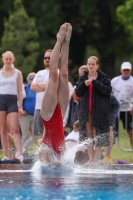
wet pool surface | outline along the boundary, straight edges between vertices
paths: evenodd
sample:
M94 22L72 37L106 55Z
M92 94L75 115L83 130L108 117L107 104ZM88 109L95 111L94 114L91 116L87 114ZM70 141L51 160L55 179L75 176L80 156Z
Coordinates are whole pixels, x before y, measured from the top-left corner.
M30 200L35 200L33 199L42 200L89 200L121 200L125 199L132 200L133 198L133 165L118 165L110 166L98 169L93 169L87 170L78 168L69 170L60 168L45 168L41 166L40 168L36 167L32 165L22 164L24 165L16 164L0 165L0 199L3 200L9 199L7 200L23 200L21 199Z

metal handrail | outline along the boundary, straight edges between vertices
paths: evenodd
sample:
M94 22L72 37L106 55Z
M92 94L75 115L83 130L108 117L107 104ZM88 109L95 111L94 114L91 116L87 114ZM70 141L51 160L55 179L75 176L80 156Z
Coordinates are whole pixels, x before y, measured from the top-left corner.
M120 131L120 111L118 111L118 131L117 144L119 149L125 152L133 152L133 148L131 149L126 149L121 146L120 141L120 134L121 136ZM132 103L133 105L133 102L129 101L130 102L124 102L120 105L124 104L127 104ZM132 129L132 141L133 139L133 127ZM126 117L125 115L126 118L126 122L127 120L127 112L125 111L126 113ZM133 123L133 113L132 115L132 125ZM127 122L126 124L126 129L127 127ZM128 137L128 132L127 135Z

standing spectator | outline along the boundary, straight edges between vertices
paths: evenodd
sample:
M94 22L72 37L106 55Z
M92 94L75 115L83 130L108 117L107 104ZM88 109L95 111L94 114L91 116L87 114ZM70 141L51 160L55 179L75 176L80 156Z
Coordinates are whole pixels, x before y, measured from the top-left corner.
M18 113L21 115L23 111L22 108L22 89L23 79L21 71L20 71L13 67L13 65L12 65L15 60L14 54L10 51L6 51L6 52L2 54L2 60L4 64L3 68L0 72L0 119L1 137L2 145L4 153L4 158L1 160L9 160L8 155L8 135L7 137L8 132L7 121L7 116L9 120L10 133L14 134L13 135L14 142L17 152L18 152L17 157L22 163L23 159L22 152L21 139L19 129L19 124Z
M67 149L66 154L68 154L70 149L71 150L74 152L76 150L74 158L74 163L77 164L81 164L79 165L86 163L89 159L86 147L84 146L86 145L78 145L79 143L79 120L75 121L73 125L73 130L65 137L65 141L66 151Z
M73 125L75 121L79 120L79 105L80 101L78 101L81 99L78 99L78 100L73 98L73 95L71 95L71 98L69 102L69 109L68 118L66 126L70 128L71 132L73 129ZM87 65L81 65L83 66L79 67L78 71L78 75L81 76L83 74L84 74L85 71L88 71Z
M25 88L26 96L23 101L23 112L19 119L19 121L22 137L22 141L23 153L26 149L25 148L25 144L28 138L29 132L30 129L31 133L33 132L33 122L35 106L36 94L36 92L30 90L31 84L36 74L34 72L30 72L32 73L28 74L27 79L27 83L29 84L25 85Z
M75 91L77 98L82 97L80 104L79 118L80 126L79 133L80 131L80 141L87 139L88 143L88 148L89 162L85 163L85 166L88 167L92 165L98 164L99 157L101 152L101 147L104 146L109 146L109 128L110 106L110 102L111 84L109 79L107 75L102 72L103 71L98 70L99 64L98 58L94 56L90 56L92 57L89 57L87 62L88 72L86 72L82 75L80 76L76 86ZM94 150L94 146L95 144L95 148Z
M106 151L103 161L103 163L107 164L112 163L111 155L111 151L114 143L115 138L114 137L114 131L116 123L116 121L118 114L119 107L119 103L115 96L112 93L110 96L110 130L109 134L110 140L110 146L106 147Z
M46 51L44 55L44 65L46 69L41 70L36 74L34 79L31 85L30 89L35 92L36 92L36 99L35 108L33 124L33 128L32 137L31 137L27 140L25 144L25 148L28 148L38 137L42 137L43 135L44 128L43 126L42 119L40 115L40 109L41 111L43 97L47 86L47 84L49 77L49 64L50 58L52 51L51 49L50 49Z
M65 128L67 124L70 110L70 105L69 103L65 114L65 115L63 119L64 133L66 133ZM71 82L68 82L69 88L69 99L71 100L72 95L73 91L73 86ZM69 100L69 102L70 102L70 101Z
M79 120L75 121L73 125L73 129L65 138L65 143L67 148L71 148L75 146L77 144L79 144Z
M83 65L79 67L78 71L78 75L81 76L83 74L84 74L85 71L88 71L87 65Z
M112 92L115 96L119 102L120 106L120 110L119 108L120 114L120 118L122 121L124 128L125 129L126 129L130 139L130 142L133 149L133 132L132 127L133 129L132 122L133 107L131 102L133 102L133 77L131 76L132 66L130 62L123 62L121 66L121 75L120 75L116 77L111 80L112 90ZM117 117L116 130L118 130L118 119Z

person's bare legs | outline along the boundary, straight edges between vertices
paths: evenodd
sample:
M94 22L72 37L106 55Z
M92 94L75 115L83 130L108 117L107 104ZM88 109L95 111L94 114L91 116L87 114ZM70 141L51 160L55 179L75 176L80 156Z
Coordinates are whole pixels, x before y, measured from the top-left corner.
M94 151L93 136L92 136L92 132L90 132L90 137L87 138L90 139L90 141L89 144L87 145L87 152L88 152L89 160L87 163L84 164L84 166L88 166L88 164L92 163L93 162L94 156L95 155L95 151ZM92 141L91 141L92 140Z
M87 149L89 157L89 161L83 165L86 167L93 166L93 165L97 165L98 163L101 152L101 148L103 147L99 146L96 146L94 150L94 138L96 134L96 130L95 129L92 125L92 117L89 113L89 122L86 123L86 125L87 137L91 139L93 141L89 143Z
M59 76L59 80L58 97L58 103L60 104L62 112L63 118L65 114L68 106L69 98L69 93L68 76L68 61L69 49L69 45L72 31L72 27L71 24L67 23L68 27L64 41L62 46L60 58L59 67L60 72Z
M96 146L94 151L93 152L92 154L91 152L91 157L93 154L93 158L92 156L90 161L90 158L88 162L83 165L86 167L93 166L94 165L98 165L99 163L99 159L101 152L101 148L103 147L100 146ZM92 150L88 148L87 151L88 149L88 155L90 156L89 150Z
M89 122L86 122L86 126L87 138L90 139L90 142L87 147L88 154L89 158L89 162L88 163L92 162L94 157L94 145L93 141L94 137L94 129L92 125L92 117L89 113ZM87 164L86 162L85 166Z
M58 102L57 91L58 91L59 81L59 75L58 71L59 63L60 52L61 50L62 44L66 35L67 27L67 23L66 23L61 26L59 31L57 35L57 41L51 55L50 62L50 67L49 65L50 71L50 72L48 84L46 89L45 94L43 98L41 113L42 118L47 121L48 120L52 117L53 114L55 109Z
M99 164L99 160L101 153L101 148L103 147L99 146L96 146L95 148L95 152L93 160L92 165L98 165Z
M13 151L13 146L15 146L14 143L13 137L11 133L8 133L8 158L12 159Z
M5 111L0 111L0 121L1 135L1 139L2 145L4 156L8 157L8 141L7 126L7 115Z
M50 74L48 83L43 100L42 104L41 115L44 120L48 121L52 116L56 107L57 103L60 103L58 99L58 93L60 81L59 82L60 73L59 75L58 70L59 68L59 71L63 64L64 61L65 65L68 63L68 54L66 50L65 53L67 54L67 62L64 58L65 57L66 59L66 57L63 52L64 52L64 49L68 49L68 47L67 43L69 44L69 42L65 41L67 42L64 42L64 38L66 37L66 32L68 28L68 24L66 23L61 26L59 31L57 35L57 41L51 55L50 62L50 67L49 65L50 70ZM41 161L49 163L50 161L48 155L48 153L43 151L43 153L39 155L42 157L40 159ZM67 79L66 86L68 81ZM61 70L61 74L62 76L62 72ZM61 67L58 66L61 65ZM63 45L62 47L62 43ZM63 58L61 57L63 56ZM68 93L69 95L69 92Z
M16 150L18 154L17 158L18 156L18 159L21 155L22 157L22 151L21 138L19 130L19 124L18 113L14 112L15 113L9 113L8 116L10 128L10 132L13 133L14 145L15 143Z
M106 152L105 156L106 156L110 157L112 148L113 147L114 137L113 132L113 128L114 127L110 126L110 131L109 136L110 142L110 146L107 146L106 148Z

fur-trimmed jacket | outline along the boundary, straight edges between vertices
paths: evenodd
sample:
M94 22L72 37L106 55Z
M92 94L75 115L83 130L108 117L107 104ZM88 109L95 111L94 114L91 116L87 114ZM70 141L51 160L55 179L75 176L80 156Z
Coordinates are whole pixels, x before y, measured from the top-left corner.
M97 79L92 81L93 86L92 91L92 124L95 128L96 130L96 135L100 135L99 136L105 133L109 133L109 129L110 109L110 94L112 89L111 86L110 80L108 76L106 74L99 70L97 70L98 74L98 75ZM88 110L89 91L88 86L85 85L85 80L89 79L88 78L88 73L90 72L84 72L84 74L80 76L78 81L76 84L75 92L78 97L82 97L80 104L79 118L80 126L79 130L80 134L80 141L81 141L85 140L87 136L86 133L86 122L89 121Z

